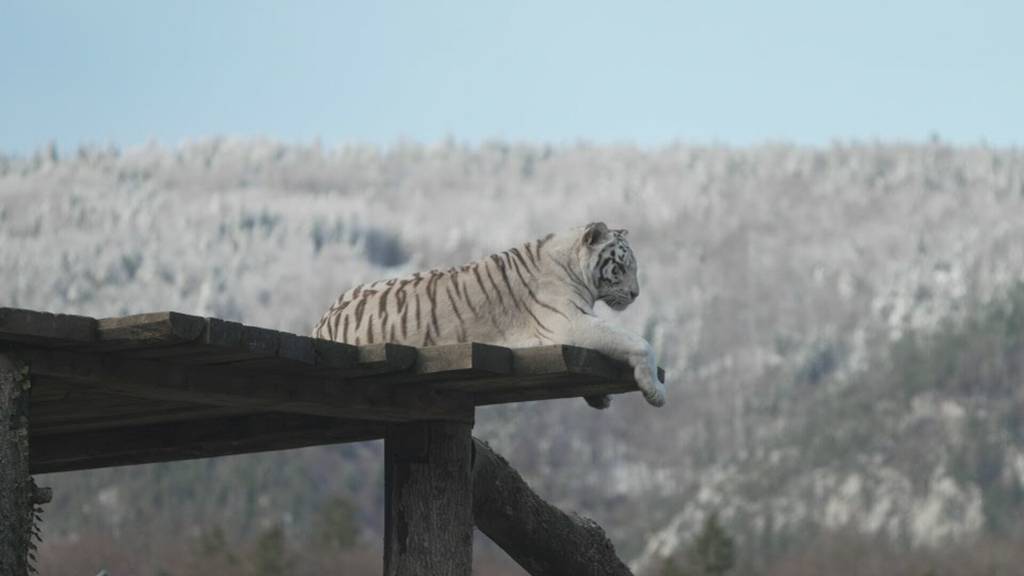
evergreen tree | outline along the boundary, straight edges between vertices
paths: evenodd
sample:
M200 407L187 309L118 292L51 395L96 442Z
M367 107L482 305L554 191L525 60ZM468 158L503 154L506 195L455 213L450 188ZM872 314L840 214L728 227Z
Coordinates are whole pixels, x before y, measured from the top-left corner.
M284 530L282 526L277 524L264 531L260 535L256 544L253 556L254 576L278 576L288 573L288 562Z
M666 559L663 565L659 576L689 576L689 573L685 569L678 565L674 559L671 557Z
M321 542L325 546L344 550L351 547L358 541L359 529L356 516L357 512L356 507L346 498L336 496L328 501L321 510L318 523L318 531Z
M710 576L719 576L726 573L734 567L736 549L734 539L720 524L717 512L712 512L705 520L702 530L695 538L691 553L694 563L701 573Z

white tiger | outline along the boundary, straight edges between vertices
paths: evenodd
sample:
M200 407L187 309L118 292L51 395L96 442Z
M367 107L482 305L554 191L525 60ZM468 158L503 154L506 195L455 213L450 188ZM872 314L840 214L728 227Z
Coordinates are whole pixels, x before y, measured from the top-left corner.
M313 336L357 345L384 342L423 346L473 341L516 348L550 344L566 344L590 348L631 364L640 390L650 404L657 406L665 404L665 385L659 381L654 351L645 339L594 315L593 306L600 299L616 310L624 310L638 295L637 262L626 238L627 230L611 230L601 222L551 235L457 268L438 270L358 286L342 294L315 325ZM604 408L611 402L606 395L586 398L593 407Z

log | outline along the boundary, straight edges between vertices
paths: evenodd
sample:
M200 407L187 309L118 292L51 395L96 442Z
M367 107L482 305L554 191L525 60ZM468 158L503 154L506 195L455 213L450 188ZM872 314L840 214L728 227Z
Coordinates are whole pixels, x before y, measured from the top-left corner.
M472 457L471 424L463 422L433 421L389 425L385 445L385 533L384 576L470 576L472 572Z
M616 556L614 547L600 526L590 519L574 514L567 514L541 499L509 464L483 441L473 438L473 514L476 526L532 576L632 576L631 570Z
M29 380L23 366L13 358L0 352L0 575L25 576L29 573L29 548L31 543L33 524L33 506L36 495L35 487L29 475L28 412Z

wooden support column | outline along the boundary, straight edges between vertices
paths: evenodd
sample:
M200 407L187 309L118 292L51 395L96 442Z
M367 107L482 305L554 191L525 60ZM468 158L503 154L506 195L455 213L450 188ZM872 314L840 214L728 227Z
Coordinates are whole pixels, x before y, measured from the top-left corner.
M28 375L23 365L0 350L0 575L28 576L28 554L32 531L33 491L34 486L29 475L28 415L29 385Z
M471 576L473 527L472 451L471 422L433 421L390 425L386 436L385 455L386 500L384 576Z

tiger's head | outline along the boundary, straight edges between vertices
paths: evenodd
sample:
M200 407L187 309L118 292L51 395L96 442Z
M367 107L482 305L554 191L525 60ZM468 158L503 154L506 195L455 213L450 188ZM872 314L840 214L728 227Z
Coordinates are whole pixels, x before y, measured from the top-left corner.
M590 278L597 292L597 299L603 301L614 310L621 311L628 307L640 293L637 274L637 261L626 239L628 231L623 229L617 230L609 229L602 221L586 225L581 241L583 247L587 252L587 261Z

